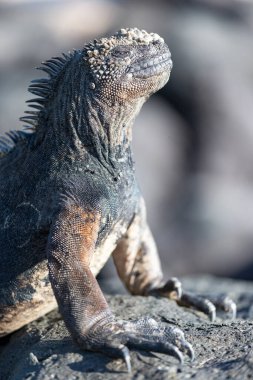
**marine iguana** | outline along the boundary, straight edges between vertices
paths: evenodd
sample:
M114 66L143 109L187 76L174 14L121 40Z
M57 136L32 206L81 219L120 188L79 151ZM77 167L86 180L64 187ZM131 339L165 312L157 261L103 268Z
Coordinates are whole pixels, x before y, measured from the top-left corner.
M235 304L229 298L220 295L207 297L183 292L180 283L176 278L164 281L159 259L154 241L146 221L145 205L136 180L131 145L133 122L141 107L148 97L165 85L169 78L172 66L171 54L163 39L159 35L135 28L121 29L110 38L102 38L89 43L82 49L44 62L41 68L48 74L49 78L32 81L29 91L39 97L28 101L31 108L21 120L27 123L28 131L12 131L0 141L0 324L0 336L7 335L56 307L56 300L66 325L73 338L82 348L101 352L114 357L123 357L130 370L129 348L168 353L183 361L183 354L187 354L192 360L194 355L191 345L185 340L183 332L178 327L160 324L146 316L134 321L117 321L108 306L95 277L112 253L118 273L128 290L135 295L150 295L174 298L180 304L194 307L204 312L214 319L216 306L235 314Z

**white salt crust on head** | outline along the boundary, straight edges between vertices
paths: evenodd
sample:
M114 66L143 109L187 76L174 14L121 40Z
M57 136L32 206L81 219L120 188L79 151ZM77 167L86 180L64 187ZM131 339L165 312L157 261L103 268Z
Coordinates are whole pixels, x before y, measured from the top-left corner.
M98 40L95 40L87 45L85 48L86 53L88 57L88 62L93 71L98 79L105 79L110 74L117 73L117 66L120 66L121 64L114 61L110 62L110 64L105 65L105 58L108 54L112 48L118 45L147 45L151 43L157 42L164 43L164 39L155 33L149 33L144 30L140 30L137 28L124 28L126 29L121 29L112 36L108 38L102 38ZM128 57L124 58L126 64L131 63Z

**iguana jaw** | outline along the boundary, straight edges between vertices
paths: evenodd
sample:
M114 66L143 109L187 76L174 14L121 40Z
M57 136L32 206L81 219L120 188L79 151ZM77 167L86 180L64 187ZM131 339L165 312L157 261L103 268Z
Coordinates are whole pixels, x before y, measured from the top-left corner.
M152 57L148 59L144 59L137 62L130 67L127 75L129 79L130 79L132 75L134 78L141 78L145 79L153 76L161 74L165 72L170 72L172 68L172 65L171 54L168 52L165 53L155 57Z

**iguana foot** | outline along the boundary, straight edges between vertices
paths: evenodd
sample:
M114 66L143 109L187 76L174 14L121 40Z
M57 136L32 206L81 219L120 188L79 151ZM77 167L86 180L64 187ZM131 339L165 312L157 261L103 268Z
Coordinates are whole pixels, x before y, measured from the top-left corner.
M181 364L184 361L183 354L188 355L192 362L194 358L194 353L191 344L186 341L183 333L179 328L172 326L167 326L161 323L157 323L154 319L148 317L144 317L137 320L129 321L105 321L96 323L83 338L77 340L81 347L93 351L98 351L116 358L122 358L125 362L127 366L128 372L131 372L131 367L130 356L128 348L163 353L170 355L178 359Z
M180 282L177 278L172 278L166 282L166 284L159 288L151 289L148 293L149 295L160 296L166 297L170 299L175 299L180 306L190 307L203 312L209 317L211 321L214 321L216 317L216 311L222 311L226 313L231 315L231 319L234 319L236 316L236 305L234 301L225 294L195 294L191 292L186 292L182 290L182 286Z
M179 305L193 308L203 312L209 317L212 322L216 319L216 311L222 311L230 315L231 319L235 319L236 315L237 309L235 302L225 294L196 294L188 292L183 292L181 298L177 302Z

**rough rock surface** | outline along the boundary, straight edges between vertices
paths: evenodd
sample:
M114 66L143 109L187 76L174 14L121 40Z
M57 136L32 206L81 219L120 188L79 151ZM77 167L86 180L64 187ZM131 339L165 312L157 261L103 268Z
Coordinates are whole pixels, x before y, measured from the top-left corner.
M126 295L108 296L108 301L118 318L128 319L135 318L141 315L148 315L166 323L175 324L184 330L186 336L195 349L196 359L192 364L186 359L185 364L181 365L173 358L166 355L132 351L131 356L133 370L131 374L127 374L125 364L120 360L114 360L101 354L82 351L72 342L62 320L57 312L53 312L29 325L13 335L10 340L2 349L0 356L0 380L44 380L55 379L59 380L96 379L132 379L136 380L149 379L156 380L193 378L197 380L203 379L253 379L253 284L204 276L183 280L184 286L196 291L221 291L228 292L238 304L238 319L232 321L219 318L213 323L209 322L201 313L178 307L174 302L163 299L136 297Z

